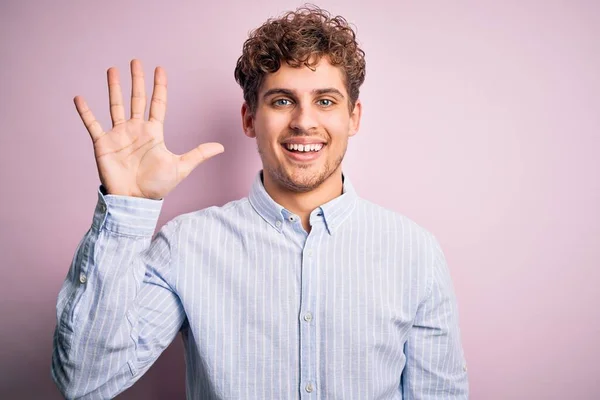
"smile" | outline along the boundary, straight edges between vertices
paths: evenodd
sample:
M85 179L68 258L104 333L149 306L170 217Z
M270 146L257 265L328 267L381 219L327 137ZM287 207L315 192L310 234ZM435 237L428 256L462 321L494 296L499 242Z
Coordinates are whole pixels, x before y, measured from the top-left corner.
M306 144L291 144L281 144L284 150L284 154L289 158L295 161L306 162L315 160L319 158L321 154L321 150L326 146L322 143Z
M289 143L284 145L285 146L287 150L292 151L303 152L316 151L316 152L320 151L324 144L320 143L310 144L295 144Z

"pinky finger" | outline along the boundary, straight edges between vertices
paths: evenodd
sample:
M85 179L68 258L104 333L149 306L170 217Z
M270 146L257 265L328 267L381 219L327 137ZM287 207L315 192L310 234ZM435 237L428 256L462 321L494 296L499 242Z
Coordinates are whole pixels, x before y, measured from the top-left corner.
M94 142L98 139L103 135L103 130L99 123L94 116L84 99L80 96L75 96L74 101L77 111L83 122L91 137Z

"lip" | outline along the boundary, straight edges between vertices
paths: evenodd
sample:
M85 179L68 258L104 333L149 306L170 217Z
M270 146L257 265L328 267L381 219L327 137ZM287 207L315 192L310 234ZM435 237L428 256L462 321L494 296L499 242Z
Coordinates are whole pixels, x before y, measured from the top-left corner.
M282 144L283 151L286 156L291 159L298 162L310 162L318 159L326 146L324 143L320 151L316 152L312 151L300 153L301 152L294 152L290 151L286 148L285 144ZM305 142L308 143L323 143L321 142ZM295 142L286 142L289 143L297 143ZM304 144L303 142L298 144Z
M326 141L320 138L302 137L295 137L297 138L292 138L281 142L282 145L291 144L321 144L325 145Z

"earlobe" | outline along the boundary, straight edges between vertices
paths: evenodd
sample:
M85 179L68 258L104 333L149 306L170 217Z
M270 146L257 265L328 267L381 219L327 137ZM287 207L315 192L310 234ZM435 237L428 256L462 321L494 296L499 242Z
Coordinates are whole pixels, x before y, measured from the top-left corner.
M253 138L256 136L254 132L254 118L246 102L244 102L241 109L242 122L242 126L244 133L247 137Z

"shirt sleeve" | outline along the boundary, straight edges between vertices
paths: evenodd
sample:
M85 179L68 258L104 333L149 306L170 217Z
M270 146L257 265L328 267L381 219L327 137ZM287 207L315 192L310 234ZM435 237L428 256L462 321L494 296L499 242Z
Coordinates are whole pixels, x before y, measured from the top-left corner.
M176 248L173 239L178 224L176 220L167 224L152 238L163 201L104 194L100 187L92 225L78 245L71 265L58 296L57 307L57 323L54 335L51 375L65 398L112 398L130 386L143 375L160 354L172 341L185 320L185 314L178 297L169 284L172 254Z
M413 327L405 345L406 365L401 378L402 382L403 398L407 400L444 399L468 399L469 389L466 364L463 349L461 344L457 305L450 275L443 253L436 239L431 238L431 247L433 268L430 268L429 287L423 300L419 305Z

